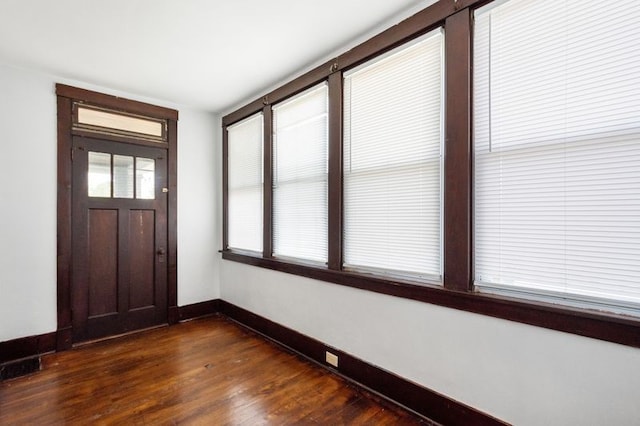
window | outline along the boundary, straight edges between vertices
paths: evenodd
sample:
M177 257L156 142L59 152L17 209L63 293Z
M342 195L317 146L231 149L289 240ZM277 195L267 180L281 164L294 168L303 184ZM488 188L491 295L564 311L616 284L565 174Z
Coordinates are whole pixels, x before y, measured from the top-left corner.
M365 42L224 116L226 167L224 259L380 293L549 328L640 348L640 69L640 1L623 0L614 7L603 1L503 0L439 1Z
M228 134L228 247L238 249L257 251L263 251L262 240L263 221L262 217L263 189L263 114L256 114L246 120L227 128Z
M326 83L273 107L273 236L274 240L273 253L277 257L289 257L325 263L327 259L327 228L328 224L327 207L328 189L327 168L328 142L327 125L328 107L327 100L328 92Z
M125 113L121 111L110 110L77 102L74 105L74 110L73 125L74 129L89 132L106 134L129 137L133 137L161 143L167 143L167 121L165 120Z
M640 98L640 73L638 69L640 54L640 5L633 1L611 7L607 2L564 1L513 1L491 4L477 11L474 42L475 216L475 284L484 291L513 292L535 298L568 299L579 306L606 305L608 310L637 312L640 305Z
M344 262L347 269L372 271L395 275L414 275L440 282L441 278L441 179L443 62L442 57L443 39L442 30L436 30L425 36L346 73L344 83Z

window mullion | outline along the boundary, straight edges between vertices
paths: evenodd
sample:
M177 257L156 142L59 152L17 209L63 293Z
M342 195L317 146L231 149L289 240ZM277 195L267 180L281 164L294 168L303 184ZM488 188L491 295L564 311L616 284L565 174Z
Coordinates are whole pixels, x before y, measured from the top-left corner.
M468 7L447 18L445 24L445 103L446 107L445 116L444 203L444 287L451 290L468 291L471 287L471 150L470 144L471 108L470 88L471 74L470 48L471 44L471 17Z
M271 258L273 255L273 188L273 131L272 108L270 104L263 106L264 127L263 150L263 238L263 258Z
M328 80L329 90L329 128L328 181L328 269L340 270L342 266L342 222L343 182L342 159L343 133L342 129L343 123L343 80L342 71L331 73Z

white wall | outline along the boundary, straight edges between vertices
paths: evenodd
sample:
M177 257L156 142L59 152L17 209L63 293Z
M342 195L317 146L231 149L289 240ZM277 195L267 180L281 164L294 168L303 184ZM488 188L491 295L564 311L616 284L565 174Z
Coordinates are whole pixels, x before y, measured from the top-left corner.
M221 261L221 295L222 299L321 341L449 397L517 425L631 425L640 422L640 350L584 337L337 285L228 261Z
M219 257L217 252L221 245L221 220L217 203L223 186L215 184L221 175L221 163L218 159L220 126L215 116L209 113L180 109L178 127L178 306L220 298L220 290L218 269Z
M0 180L0 341L30 335L36 335L55 330L56 326L56 210L57 174L56 101L52 80L44 76L0 65Z
M219 223L216 192L220 186L213 183L219 173L217 166L219 123L213 115L172 104L13 67L0 62L0 128L2 132L0 143L0 312L0 342L17 338L55 331L57 326L56 285L57 148L55 83L58 82L178 109L180 115L178 133L178 305L183 305L217 298L219 294L216 251L219 245Z

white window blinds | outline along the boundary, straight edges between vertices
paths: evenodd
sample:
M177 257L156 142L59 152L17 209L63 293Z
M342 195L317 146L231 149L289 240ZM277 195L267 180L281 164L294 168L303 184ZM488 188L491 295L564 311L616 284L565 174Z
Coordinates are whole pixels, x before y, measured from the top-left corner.
M325 83L273 107L273 256L287 257L320 262L327 262L327 250L328 214L327 210L328 190L327 160L328 156L328 90Z
M261 252L263 248L262 240L263 226L263 117L260 113L227 128L228 134L228 244L229 248L257 251Z
M389 274L412 275L441 282L441 179L443 60L443 32L438 29L406 45L400 47L346 74L344 86L344 268Z
M481 289L524 292L530 295L569 299L581 306L608 304L623 310L640 302L640 2L633 0L615 2L575 0L549 0L523 1L498 2L478 10L475 21L474 62L475 232L475 282Z

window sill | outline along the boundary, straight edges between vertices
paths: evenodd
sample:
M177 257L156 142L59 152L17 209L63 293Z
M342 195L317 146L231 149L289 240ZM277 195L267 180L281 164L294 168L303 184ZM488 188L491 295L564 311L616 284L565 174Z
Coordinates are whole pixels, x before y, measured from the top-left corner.
M634 347L640 348L640 319L631 317L547 303L530 301L501 296L471 292L457 291L416 282L394 280L351 272L332 270L320 267L314 267L280 259L270 259L229 250L222 250L223 259L360 289L489 316L565 332Z

